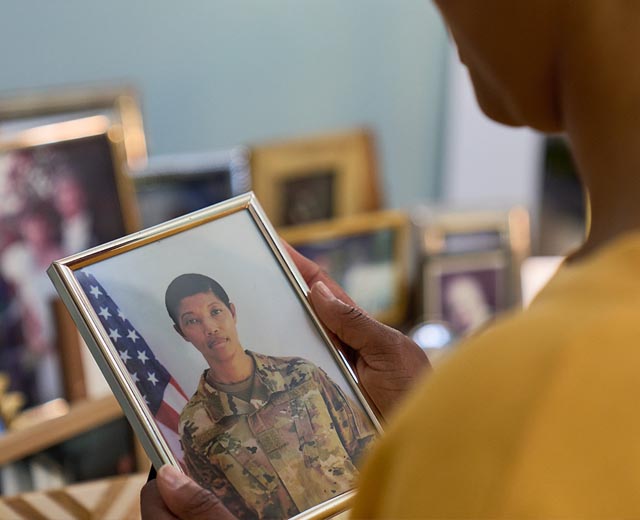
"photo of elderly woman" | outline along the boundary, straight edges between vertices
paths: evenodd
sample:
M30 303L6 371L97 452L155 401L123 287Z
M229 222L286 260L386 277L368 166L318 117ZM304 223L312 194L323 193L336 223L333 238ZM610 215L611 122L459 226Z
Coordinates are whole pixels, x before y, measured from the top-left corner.
M374 436L370 422L325 372L310 362L298 357L274 357L243 349L237 330L238 311L221 285L206 275L189 273L176 277L166 289L165 302L175 331L201 353L208 365L201 377L196 391L180 414L179 429L185 464L190 475L204 487L211 489L223 500L228 509L239 517L289 517L353 488L358 473L355 464Z

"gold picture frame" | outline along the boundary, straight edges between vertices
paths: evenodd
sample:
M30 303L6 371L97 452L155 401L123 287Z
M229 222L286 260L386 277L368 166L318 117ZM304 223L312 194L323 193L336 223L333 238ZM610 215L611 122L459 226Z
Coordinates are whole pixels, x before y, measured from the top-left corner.
M260 200L266 213L276 227L282 227L347 216L379 209L380 204L377 167L372 133L363 129L309 137L255 146L251 151L252 188Z
M529 214L523 207L514 207L504 211L434 210L415 219L420 240L421 260L421 316L425 321L433 320L447 322L456 335L463 336L475 331L483 324L502 312L522 305L520 274L521 263L528 256L530 248Z
M0 139L11 140L15 134L30 128L77 119L100 115L107 117L113 125L118 127L121 132L124 152L123 156L129 170L145 167L147 156L147 148L138 91L133 87L128 85L76 86L27 91L22 91L18 94L7 94L0 97Z
M288 256L252 192L52 263L48 272L156 469L169 462L218 494L231 511L262 513L261 507L276 507L279 516L320 519L345 509L353 493L354 459L350 449L363 450L381 429L379 419L338 345L334 344L308 302L308 287ZM253 358L253 387L243 404L215 381L230 365L226 361L242 359ZM349 453L332 489L315 484L334 477L334 471L324 471L317 444L339 441L332 449ZM323 427L313 422L331 415L332 403L315 398L330 390L342 404L334 408L348 420ZM216 411L205 420L196 411L223 396L232 404L223 415L225 421L218 423ZM266 430L243 428L254 414ZM204 455L201 434L207 437L206 463L196 464ZM239 342L260 347L261 355L244 349ZM269 473L269 478L254 480L257 471ZM284 464L271 476L269 465ZM265 493L275 502L263 506ZM222 293L209 276L217 277ZM207 279L206 288L194 286ZM120 276L124 271L136 276Z
M409 290L408 272L410 249L410 235L409 218L404 212L388 210L351 216L333 220L284 229L280 232L283 239L304 255L317 262L344 288L351 297L376 319L391 326L400 326L407 318Z
M4 202L0 212L0 281L5 289L6 303L14 307L14 312L2 314L3 330L15 331L2 341L7 349L14 349L18 361L24 354L24 380L31 379L26 374L41 368L47 379L35 376L30 406L60 397L73 401L85 399L88 395L82 364L80 340L69 326L70 318L66 310L57 305L55 292L46 279L46 269L55 256L71 253L130 233L139 227L132 182L123 169L124 145L120 126L113 123L106 115L92 115L76 119L28 127L22 130L0 135L0 189ZM16 371L22 365L16 361Z
M135 172L134 181L142 225L148 227L214 204L246 192L250 189L249 154L245 147L239 146L228 149L209 152L171 154L151 156L145 169Z

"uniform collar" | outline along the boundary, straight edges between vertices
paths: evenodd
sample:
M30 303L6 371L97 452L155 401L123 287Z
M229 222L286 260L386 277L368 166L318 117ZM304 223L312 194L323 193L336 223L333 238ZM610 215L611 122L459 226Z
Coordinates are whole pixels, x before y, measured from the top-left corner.
M253 358L255 365L255 379L250 401L247 402L232 395L217 389L208 383L206 379L206 371L202 375L196 392L211 416L213 420L217 422L226 416L251 414L264 406L274 393L286 391L288 388L281 368L275 358L255 353L247 350L246 353Z

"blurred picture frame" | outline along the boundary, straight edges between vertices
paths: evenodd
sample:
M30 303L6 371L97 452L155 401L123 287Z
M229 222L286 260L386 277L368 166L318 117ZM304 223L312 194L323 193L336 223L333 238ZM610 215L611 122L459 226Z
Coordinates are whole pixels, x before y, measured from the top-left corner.
M59 305L55 291L46 276L46 267L55 259L122 236L139 228L132 183L122 167L124 159L124 145L119 127L104 115L94 115L76 119L28 127L22 130L0 135L0 193L3 203L0 213L0 311L3 351L2 364L11 375L12 389L24 393L29 407L60 397L73 401L84 399L88 394L80 342L72 327L68 313Z
M220 202L246 192L250 189L250 179L248 150L244 147L239 146L230 149L211 152L187 153L150 157L146 167L133 173L140 217L143 227L149 227Z
M139 92L132 86L124 84L118 85L100 85L69 86L43 89L22 90L18 93L5 93L0 96L0 139L10 140L23 131L32 128L99 115L107 117L111 123L121 134L122 145L124 152L123 157L128 169L143 168L146 162L147 150Z
M288 228L281 231L281 237L302 254L317 263L335 280L339 283L352 298L376 319L389 325L396 326L403 324L407 317L408 286L410 246L409 217L403 212L390 210L340 218L335 220Z
M513 207L503 210L474 211L467 210L433 209L414 217L420 242L421 268L421 315L423 320L454 320L450 325L460 337L469 334L504 310L522 305L520 267L530 250L530 229L528 212L523 207Z
M423 277L426 293L424 297L426 301L425 309L428 320L438 320L448 325L457 337L464 336L479 329L501 312L507 308L508 265L503 254L492 252L454 257L442 257L432 260L424 266Z
M251 159L252 188L260 200L268 217L276 227L292 226L347 216L380 209L380 197L374 139L372 133L364 129L348 131L264 144L252 148Z
M355 452L362 451L381 429L377 413L368 402L356 376L338 345L333 343L308 302L308 288L287 254L252 192L52 263L48 272L155 467L171 463L214 492L234 514L305 518L328 517L346 508L351 497L357 462ZM239 369L245 355L253 359L253 382L245 401L231 391L224 375L231 366ZM341 468L323 468L325 447ZM253 416L264 428L246 428ZM261 349L260 354L244 349L240 342ZM136 272L135 276L122 277L121 272ZM219 408L226 399L234 406ZM332 424L317 424L323 416ZM342 420L333 422L336 411Z

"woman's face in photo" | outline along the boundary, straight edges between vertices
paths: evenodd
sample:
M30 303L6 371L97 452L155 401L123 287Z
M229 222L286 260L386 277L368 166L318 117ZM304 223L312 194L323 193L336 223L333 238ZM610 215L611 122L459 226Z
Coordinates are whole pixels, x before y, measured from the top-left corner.
M194 345L210 364L229 361L238 353L243 353L237 334L235 308L232 303L229 308L211 291L204 293L199 293L183 298L178 308L181 333L184 339Z

